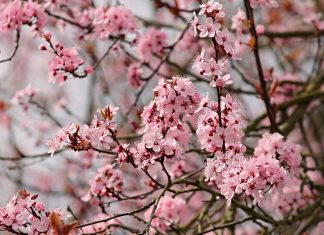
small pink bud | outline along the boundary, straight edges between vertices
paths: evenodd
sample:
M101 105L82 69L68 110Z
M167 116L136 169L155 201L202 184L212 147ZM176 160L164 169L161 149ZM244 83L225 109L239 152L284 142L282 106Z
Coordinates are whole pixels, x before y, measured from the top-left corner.
M90 65L85 68L85 72L88 74L91 74L93 71L93 67Z
M264 33L265 29L264 25L259 24L259 25L256 26L256 31L258 35L260 35Z
M39 45L39 50L45 51L46 50L47 50L46 46L44 44L40 44L42 45Z
M35 196L34 194L31 198L31 200L36 200L37 199L39 195L37 193Z
M47 31L43 33L43 36L46 41L50 41L52 36L53 35L49 32Z

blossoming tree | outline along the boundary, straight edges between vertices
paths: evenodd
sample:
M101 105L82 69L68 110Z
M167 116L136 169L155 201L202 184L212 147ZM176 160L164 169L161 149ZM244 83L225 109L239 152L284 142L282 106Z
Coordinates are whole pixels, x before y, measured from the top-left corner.
M324 27L324 3L317 0L152 0L117 1L65 0L0 0L0 131L0 181L1 185L0 230L15 234L252 234L324 234L324 143L323 139L324 55L323 43Z

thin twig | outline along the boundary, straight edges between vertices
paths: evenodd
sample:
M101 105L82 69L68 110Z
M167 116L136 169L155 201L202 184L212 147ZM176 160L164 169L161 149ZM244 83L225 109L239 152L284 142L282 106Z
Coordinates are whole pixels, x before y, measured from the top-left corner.
M0 60L0 63L8 62L12 60L16 54L18 50L19 46L20 36L20 32L17 28L16 33L15 47L14 50L10 57L6 59Z

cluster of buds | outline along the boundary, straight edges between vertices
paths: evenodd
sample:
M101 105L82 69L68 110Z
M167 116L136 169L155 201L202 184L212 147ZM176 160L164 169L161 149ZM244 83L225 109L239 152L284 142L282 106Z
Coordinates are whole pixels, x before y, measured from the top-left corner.
M93 72L92 66L83 67L85 61L79 57L77 51L75 47L71 48L66 48L60 43L52 43L52 34L49 32L44 32L43 37L49 45L52 52L55 56L50 60L48 64L50 77L49 79L50 83L62 85L69 77L80 78L84 78L89 74ZM39 49L45 51L50 49L43 44L39 46Z

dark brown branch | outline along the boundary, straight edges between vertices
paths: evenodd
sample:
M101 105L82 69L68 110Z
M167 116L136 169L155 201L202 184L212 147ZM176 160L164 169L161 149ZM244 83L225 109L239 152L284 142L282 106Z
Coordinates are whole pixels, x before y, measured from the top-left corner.
M20 36L20 32L17 28L16 33L15 47L14 50L10 57L6 59L0 60L0 63L8 62L12 60L16 54L18 50L19 46Z
M63 21L77 27L82 29L91 31L91 28L88 26L84 26L80 24L62 16L60 16L50 12L49 10L45 10L46 14L50 16Z
M107 218L105 219L94 221L89 223L83 224L76 226L76 228L80 228L85 227L96 224L109 221L113 219L121 217L128 216L139 213L147 209L152 206L155 202L155 200L153 200L153 201L146 205L136 210L129 212L118 214L115 215Z
M201 235L211 232L221 229L228 228L236 225L241 224L247 221L252 220L252 217L247 217L241 220L236 221L224 224L205 231L198 233L194 233L197 235Z
M314 37L323 36L324 34L324 30L315 31L311 30L307 31L293 31L281 32L277 32L267 31L260 35L261 36L265 36L271 38L301 38Z
M0 156L0 161L20 161L26 159L30 159L43 158L50 157L51 155L51 153L44 153L40 154L28 155L24 154L19 151L19 154L22 156L16 157L10 157ZM61 150L57 150L54 154L57 154L62 152L67 149L59 149Z
M100 65L105 58L107 56L108 56L113 47L117 44L120 39L121 38L116 38L114 42L109 46L107 51L106 52L93 67L94 70Z
M275 121L275 116L274 111L271 105L269 95L268 97L267 85L264 76L261 61L259 53L258 42L258 36L256 31L253 13L253 11L248 0L244 0L246 11L247 17L251 24L250 29L251 36L254 38L254 46L253 50L257 68L259 81L261 86L262 98L265 104L267 112L270 122L271 126L271 130L277 132L281 132Z

